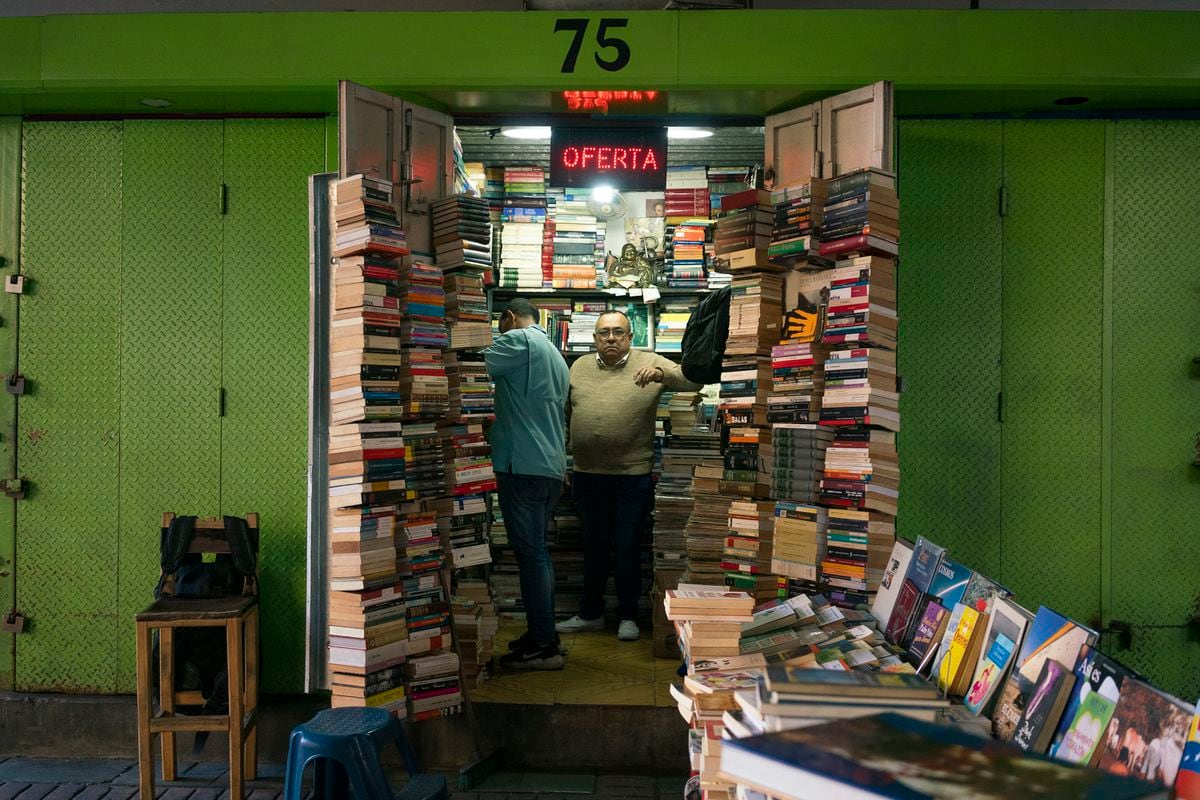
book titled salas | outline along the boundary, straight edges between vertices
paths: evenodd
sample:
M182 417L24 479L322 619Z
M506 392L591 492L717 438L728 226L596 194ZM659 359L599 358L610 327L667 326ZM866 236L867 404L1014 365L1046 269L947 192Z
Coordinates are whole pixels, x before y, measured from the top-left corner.
M1116 708L1123 682L1131 672L1090 645L1085 645L1081 650L1075 669L1076 683L1075 689L1065 710L1053 743L1049 753L1058 759L1072 763L1089 764Z
M1043 755L1024 752L1012 745L972 735L956 727L925 722L889 712L723 742L719 772L740 784L773 797L807 800L881 798L908 800L967 798L974 800L1010 800L1014 798L1091 798L1109 800L1166 796L1160 788L1145 782L1054 761Z

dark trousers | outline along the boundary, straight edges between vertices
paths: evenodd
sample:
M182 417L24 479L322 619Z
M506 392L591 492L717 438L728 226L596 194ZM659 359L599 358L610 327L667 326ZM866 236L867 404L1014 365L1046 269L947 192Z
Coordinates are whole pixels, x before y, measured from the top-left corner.
M618 611L620 620L636 620L642 588L639 542L646 528L652 497L651 475L614 475L574 472L572 479L573 501L581 522L584 536L584 582L580 616L586 619L595 619L604 615L604 591L608 576L610 553L613 559L618 601Z
M499 501L509 542L517 558L522 599L530 637L537 646L545 646L555 642L554 613L554 573L546 539L546 531L562 492L562 479L507 473L497 471L496 475Z

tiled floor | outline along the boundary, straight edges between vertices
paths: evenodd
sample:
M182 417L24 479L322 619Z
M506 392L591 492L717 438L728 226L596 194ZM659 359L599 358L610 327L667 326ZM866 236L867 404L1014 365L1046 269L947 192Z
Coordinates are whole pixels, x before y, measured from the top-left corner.
M471 698L477 702L545 704L675 706L668 690L680 663L674 659L654 659L648 629L644 629L642 638L635 642L618 641L614 630L562 636L567 655L564 670L548 672L505 671L498 668L482 687L472 691ZM495 651L498 655L507 652L507 643L524 632L524 624L505 622L497 635Z
M470 792L456 792L456 776L448 776L452 800L680 800L686 776L662 777L604 774L589 771L555 773L499 772L490 775ZM49 759L0 756L0 800L128 800L136 797L137 768L135 762L118 759ZM180 764L180 780L156 786L158 800L229 800L226 769L219 762L205 762L196 764ZM249 782L246 793L247 800L278 800L282 791L282 765L260 765L259 780ZM403 778L393 779L393 787L400 787Z

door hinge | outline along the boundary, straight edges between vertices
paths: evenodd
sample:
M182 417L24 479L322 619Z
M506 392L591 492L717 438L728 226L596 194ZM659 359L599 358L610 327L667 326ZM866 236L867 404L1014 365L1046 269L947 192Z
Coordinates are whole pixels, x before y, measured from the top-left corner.
M999 216L1003 217L1007 216L1008 210L1008 191L1006 186L1003 185L999 187L998 194L998 212Z
M223 183L220 186L220 191L219 206L221 215L226 215L228 212L228 185Z
M1003 391L997 393L997 404L996 408L997 418L997 422L1002 423L1004 422L1004 406Z
M226 414L226 391L224 387L219 388L219 416L223 418Z
M26 627L26 617L19 612L14 610L4 615L0 620L0 631L13 634L20 634L24 632Z
M26 497L28 490L28 483L24 478L0 479L0 489L9 499L20 500Z

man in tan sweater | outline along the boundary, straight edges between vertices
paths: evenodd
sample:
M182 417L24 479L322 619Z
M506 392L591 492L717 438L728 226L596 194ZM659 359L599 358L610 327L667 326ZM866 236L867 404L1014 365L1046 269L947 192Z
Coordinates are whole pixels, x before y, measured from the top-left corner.
M685 380L678 365L654 353L631 349L631 327L624 313L614 310L600 316L595 327L596 352L579 357L571 368L567 407L568 447L575 461L571 484L574 504L584 530L584 585L580 613L555 627L560 634L604 629L604 590L608 577L610 552L614 559L619 621L618 639L635 641L640 633L636 622L641 588L638 542L649 518L652 500L653 441L657 406L663 389L697 391L700 387Z

